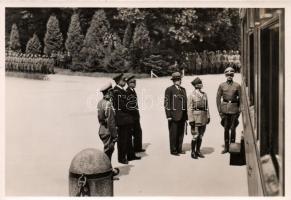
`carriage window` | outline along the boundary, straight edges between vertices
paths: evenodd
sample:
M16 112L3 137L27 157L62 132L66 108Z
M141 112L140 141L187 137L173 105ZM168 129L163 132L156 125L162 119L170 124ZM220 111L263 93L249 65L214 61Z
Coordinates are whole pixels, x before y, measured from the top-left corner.
M249 98L250 106L254 105L254 91L255 87L254 82L254 51L254 34L251 34L249 37L249 53L250 51L249 60L249 85L250 91Z
M260 150L261 156L268 154L270 154L275 162L274 163L278 175L278 166L276 161L276 157L278 154L278 131L279 133L278 124L279 122L278 115L279 106L278 102L279 98L279 83L278 79L279 75L279 26L277 22L271 26L262 30L261 33L261 100L261 109L260 135L260 143L261 141Z

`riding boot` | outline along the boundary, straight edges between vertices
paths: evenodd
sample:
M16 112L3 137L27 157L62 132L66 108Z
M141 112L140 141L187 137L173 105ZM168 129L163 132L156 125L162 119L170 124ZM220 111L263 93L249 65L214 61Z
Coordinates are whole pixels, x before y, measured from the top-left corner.
M202 139L200 138L198 138L197 141L196 155L201 158L202 158L206 157L200 152L200 148L202 143Z
M197 142L196 140L192 140L191 145L192 153L191 151L191 156L193 159L197 159L198 158L196 154L195 149Z
M227 141L225 141L224 150L220 153L224 154L228 152L229 152L229 142Z

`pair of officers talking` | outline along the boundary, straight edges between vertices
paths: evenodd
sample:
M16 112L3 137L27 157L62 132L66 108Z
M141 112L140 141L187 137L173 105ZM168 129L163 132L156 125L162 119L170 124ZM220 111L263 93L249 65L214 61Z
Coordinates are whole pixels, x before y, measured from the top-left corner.
M182 75L178 72L174 72L172 76L173 85L169 87L165 90L165 96L164 105L168 124L170 144L170 153L175 156L186 153L182 149L184 133L187 133L187 119L191 127L192 140L191 143L191 157L195 159L204 157L200 150L201 149L202 139L206 129L206 125L210 123L210 117L207 94L202 89L203 85L201 79L198 77L194 79L191 83L194 87L193 92L187 97L185 88L181 87ZM238 120L241 110L241 86L233 80L235 70L231 67L227 67L224 72L227 80L219 85L216 97L216 102L218 111L221 118L221 124L224 128L224 147L222 154L229 152L229 144L235 142L236 132L236 128L239 122Z
M135 91L136 83L135 77L131 76L126 78L123 74L119 74L112 79L116 82L116 86L113 88L110 82L100 90L103 94L103 99L99 102L97 106L98 114L98 120L100 124L99 133L100 138L104 145L104 151L110 159L114 150L114 146L117 141L118 157L118 161L123 164L128 164L129 161L142 159L135 154L137 153L146 151L142 147L142 131L140 123L140 117L137 99L137 95ZM128 86L126 90L124 88L127 82Z

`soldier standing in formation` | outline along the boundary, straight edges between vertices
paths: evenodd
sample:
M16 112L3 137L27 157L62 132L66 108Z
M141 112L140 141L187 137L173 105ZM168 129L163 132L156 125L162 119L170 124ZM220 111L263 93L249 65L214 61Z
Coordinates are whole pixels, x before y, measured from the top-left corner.
M221 118L221 123L224 128L224 142L225 144L224 149L222 152L223 154L228 152L229 150L229 144L235 142L236 132L236 128L239 122L238 120L241 110L240 105L241 107L241 86L237 83L233 81L234 73L234 69L230 67L228 67L224 72L227 79L227 81L220 84L217 93L216 99L217 107L219 114ZM231 135L230 140L229 139L229 130Z
M104 145L104 152L108 157L111 162L112 155L114 151L114 147L116 142L117 142L117 132L115 120L115 114L111 100L113 95L112 88L113 90L111 83L108 83L99 91L103 93L103 98L98 102L97 106L98 116L98 120L100 125L99 130L99 136L102 141ZM119 169L115 167L114 174L112 175L116 175L119 173Z
M203 158L204 158L204 156L201 152L200 150L204 133L206 129L206 125L209 124L210 120L210 116L209 112L207 94L201 90L203 86L202 83L201 79L198 77L191 82L195 89L188 98L188 120L191 127L191 133L193 136L191 144L191 150L192 148L191 156L193 159L197 159L198 157Z
M136 85L136 81L135 76L131 76L126 79L128 87L126 88L129 104L128 104L130 111L130 113L134 121L133 128L133 144L134 152L136 153L143 152L146 150L142 149L142 131L140 121L140 115L139 111L137 95L135 89Z
M223 54L221 56L222 70L223 72L227 67L229 62L228 59L227 51L225 50L223 50Z
M173 72L171 80L172 80L174 84L166 89L165 94L164 104L166 115L168 122L169 133L170 141L170 152L172 155L179 156L179 154L183 154L185 153L182 149L183 139L184 135L184 131L187 118L187 97L185 88L181 87L181 74L178 72Z
M128 102L127 93L124 87L126 85L125 78L123 75L124 74L120 74L113 78L117 85L114 88L113 106L114 106L116 113L116 124L118 128L118 140L117 144L118 150L118 161L123 164L128 164L128 161L141 159L142 158L136 156L133 150L132 141L133 130L133 126L134 122L133 118L130 114L130 111L128 107Z

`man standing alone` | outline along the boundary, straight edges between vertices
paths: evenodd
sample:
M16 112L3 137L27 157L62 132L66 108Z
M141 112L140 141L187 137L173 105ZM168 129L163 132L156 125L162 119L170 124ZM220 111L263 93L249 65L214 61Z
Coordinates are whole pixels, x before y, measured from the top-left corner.
M221 118L221 123L224 128L224 140L225 146L223 152L222 150L222 154L227 153L229 150L229 144L235 142L236 132L236 128L239 122L238 120L241 110L240 105L241 107L241 87L238 83L233 81L234 73L234 69L230 67L227 67L224 72L227 79L227 81L220 84L218 89L216 98L217 106L218 111ZM230 131L231 138L229 142L229 131Z
M186 153L182 151L182 147L184 134L185 125L187 118L187 99L186 90L182 87L181 86L181 75L179 72L175 72L172 75L171 81L172 80L174 84L166 89L165 94L164 104L166 115L168 121L168 125L170 138L170 150L171 154L177 156L180 154Z

